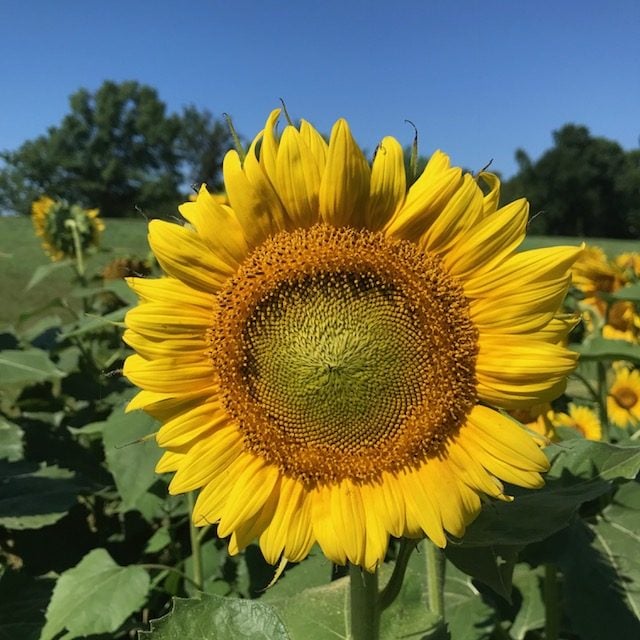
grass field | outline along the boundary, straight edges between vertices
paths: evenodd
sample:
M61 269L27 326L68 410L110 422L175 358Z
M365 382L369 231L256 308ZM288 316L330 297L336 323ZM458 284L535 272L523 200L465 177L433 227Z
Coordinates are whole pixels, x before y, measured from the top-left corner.
M17 324L24 312L45 307L49 301L59 297L64 298L71 291L70 268L56 272L29 290L25 290L36 268L51 262L42 250L39 241L34 234L30 219L23 217L6 217L0 219L0 311L0 327ZM97 272L102 266L115 257L125 255L146 256L148 252L146 225L144 220L129 219L123 220L107 219L101 246L112 251L102 251L89 258L89 272ZM585 239L589 243L602 247L609 255L638 249L638 241L625 240ZM559 244L576 244L582 240L574 238L544 237L530 237L525 242L525 248L529 248ZM41 317L46 311L34 316Z

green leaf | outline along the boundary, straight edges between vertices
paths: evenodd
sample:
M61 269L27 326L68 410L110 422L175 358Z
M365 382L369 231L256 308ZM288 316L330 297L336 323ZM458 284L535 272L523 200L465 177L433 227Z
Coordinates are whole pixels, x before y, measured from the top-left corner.
M126 414L124 404L115 408L103 425L103 441L107 465L114 478L118 490L122 498L122 511L142 508L143 499L148 490L160 478L155 472L156 464L162 454L153 437L140 440L157 430L158 424L154 419L145 413L138 411Z
M154 554L162 550L171 543L171 538L168 527L164 526L157 529L147 542L145 549L145 553Z
M593 544L615 573L615 584L619 590L620 595L635 618L640 621L640 559L638 552L640 545L640 483L630 482L620 487L614 497L614 501L606 507L593 529L595 536Z
M67 338L82 335L87 333L110 328L117 326L122 326L123 320L130 307L124 307L104 315L91 315L87 314L79 323L75 328L66 332L61 334L58 338L59 341L63 341Z
M579 345L571 344L571 349L577 351L580 355L580 360L624 360L640 364L640 346L621 340L611 340L598 336Z
M614 480L634 477L640 469L640 445L614 445L580 439L569 441L547 448L546 453L551 459L551 469L546 475L546 485L539 490L526 490L515 487L508 489L516 498L512 503L492 502L486 506L476 520L469 527L462 541L462 546L483 547L495 545L524 545L543 540L569 524L582 504L610 491Z
M5 459L11 462L17 461L23 459L23 430L17 425L0 416L0 459Z
M326 585L330 580L332 569L332 564L324 555L318 546L314 545L308 557L303 561L297 564L289 565L275 584L268 588L263 597L264 601L286 598L295 595L308 588Z
M45 622L44 611L50 599L54 581L44 578L35 579L23 571L15 571L5 570L0 577L0 640L38 640L41 629Z
M488 640L495 625L495 612L483 599L472 583L471 577L461 572L449 562L446 567L445 582L445 617L451 636L455 640Z
M515 546L509 546L465 547L449 544L445 550L446 558L463 573L486 584L506 600L510 602L513 572L517 561L518 552L521 547Z
M60 640L101 633L110 633L116 631L127 618L144 604L149 588L150 582L148 573L140 567L134 566L123 567L115 563L105 549L94 549L83 558L78 565L62 573L56 584L46 614L46 622L39 640L50 640L66 628L67 632Z
M28 291L43 280L62 269L71 266L73 263L69 260L63 260L61 261L51 262L36 268L25 290Z
M187 639L212 640L292 640L279 616L272 607L256 600L249 600L202 594L200 598L186 599L175 598L172 612L163 618L151 622L151 632L139 632L139 639L150 638L157 640L183 640ZM313 636L307 636L311 640Z
M584 521L576 521L573 525L551 540L555 547L556 561L564 576L563 589L564 609L571 624L572 631L580 636L581 640L600 640L604 638L640 638L640 624L638 614L638 590L637 555L638 541L630 538L623 543L623 549L612 548L611 531L599 524L593 530ZM637 531L638 509L631 514Z
M569 475L588 481L596 479L610 481L622 479L634 479L640 471L640 444L627 443L615 445L606 443L582 439L578 439L547 447L545 451L551 462L551 467L547 475L548 478L562 478Z
M45 351L36 348L25 350L7 350L0 352L0 378L3 384L10 385L23 385L64 378L64 373L57 369L50 359Z
M628 285L609 295L611 299L618 300L629 301L638 303L640 300L640 282Z
M533 569L527 565L521 564L516 567L513 578L514 587L520 592L522 599L521 605L509 630L509 635L516 640L524 640L528 631L543 628L545 623L545 607L542 592L542 577L544 573L543 568Z
M12 529L37 529L54 523L64 517L71 507L76 504L78 495L87 491L86 485L75 477L73 472L53 466L48 467L29 462L8 462L0 461L0 525Z

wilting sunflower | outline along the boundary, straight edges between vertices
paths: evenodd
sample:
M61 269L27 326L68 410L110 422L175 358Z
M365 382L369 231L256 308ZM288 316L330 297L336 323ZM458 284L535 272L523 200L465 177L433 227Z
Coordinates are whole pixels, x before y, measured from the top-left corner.
M625 367L618 367L615 372L615 377L609 391L607 399L607 408L608 416L615 425L621 428L626 428L640 425L640 370L631 370Z
M553 414L551 419L554 427L568 427L578 432L585 438L591 440L602 440L602 428L600 419L595 411L588 407L570 403L568 407L568 413L559 412Z
M170 493L200 490L192 516L197 526L217 522L219 536L230 536L230 552L236 553L257 538L268 562L303 560L315 541L336 564L347 561L373 570L384 558L390 536L426 536L444 547L448 534L459 538L480 510L482 494L507 500L501 480L532 489L541 486L548 459L519 424L499 412L550 400L564 389L566 375L575 367L576 355L558 344L572 325L557 313L569 283L568 270L581 250L572 246L516 252L526 232L528 205L523 199L498 209L499 181L493 174L481 174L488 193L438 150L408 191L401 145L392 137L383 138L370 166L343 119L335 123L328 145L307 121L276 134L277 109L251 145L244 162L234 150L225 155L223 174L230 205L222 205L203 188L195 201L179 208L188 225L151 221L149 240L166 278L129 280L142 303L127 314L125 340L138 352L126 360L124 374L142 389L128 409L142 408L163 423L156 440L166 450L156 470L174 473Z
M36 235L41 238L43 250L55 261L70 257L74 257L76 253L76 242L70 224L75 225L81 250L85 251L98 245L100 235L104 229L104 223L98 218L99 213L98 209L87 210L77 205L61 200L56 201L44 195L32 204L32 219Z

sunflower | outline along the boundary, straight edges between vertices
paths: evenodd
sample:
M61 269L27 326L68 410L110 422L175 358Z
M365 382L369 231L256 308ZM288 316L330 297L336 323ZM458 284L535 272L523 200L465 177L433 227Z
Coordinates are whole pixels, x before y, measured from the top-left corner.
M614 260L615 265L627 273L631 279L636 279L640 278L640 253L634 252L623 252L617 256Z
M578 432L585 438L591 440L602 440L602 429L600 420L596 412L588 407L577 405L570 403L568 409L568 414L560 412L553 415L552 422L555 427L568 427Z
M179 210L189 224L150 222L149 241L166 278L128 280L142 302L127 314L125 341L138 352L125 360L124 373L140 390L128 409L143 409L163 423L156 437L164 452L156 471L174 473L169 489L172 494L200 490L192 515L195 525L215 523L234 554L256 539L269 563L302 560L316 541L333 563L350 562L372 571L383 560L390 536L428 537L442 548L450 535L459 538L481 509L481 495L508 500L502 481L530 488L541 487L548 460L527 432L497 409L515 409L550 400L561 393L578 356L559 344L572 325L557 312L569 284L568 270L582 249L567 246L516 253L525 235L529 205L523 199L498 209L499 179L490 173L475 178L452 166L447 155L437 150L416 182L408 190L401 145L392 137L383 138L370 165L342 119L334 124L328 144L307 121L276 135L277 109L252 143L243 162L235 150L227 153L222 167L229 206L221 204L204 188Z
M86 210L77 205L71 205L63 200L56 201L44 195L32 204L32 219L36 235L40 237L44 251L55 261L70 257L74 257L76 253L76 242L73 231L70 227L71 221L75 226L81 250L85 251L98 245L100 235L104 229L104 223L98 218L99 213L98 209Z
M608 416L615 425L621 428L627 428L631 426L636 426L640 424L640 370L631 370L625 367L617 367L614 380L609 390L607 401L607 408Z

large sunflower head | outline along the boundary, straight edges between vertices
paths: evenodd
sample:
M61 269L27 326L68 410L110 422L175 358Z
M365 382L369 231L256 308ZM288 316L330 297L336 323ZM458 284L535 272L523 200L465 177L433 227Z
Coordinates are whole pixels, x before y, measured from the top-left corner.
M151 221L149 239L166 278L129 280L142 303L127 314L125 340L138 352L125 362L124 373L141 389L129 409L142 408L163 422L156 438L165 451L157 470L174 472L170 492L200 491L192 514L196 524L217 523L219 536L230 536L230 550L235 553L257 538L267 561L302 560L316 541L334 563L350 562L372 569L383 560L390 536L423 536L444 547L448 536L460 537L479 511L483 494L507 500L502 481L533 488L541 486L548 459L520 425L500 412L548 401L561 393L577 356L559 344L573 324L558 312L569 283L568 271L581 250L572 246L517 253L527 225L528 204L523 199L498 209L499 180L486 172L476 178L451 165L447 155L437 150L416 182L408 188L401 145L392 137L383 138L371 163L356 144L344 119L335 123L328 144L308 122L286 126L279 137L275 132L279 112L274 110L244 158L230 150L223 167L228 204L221 203L204 188L180 210L188 225Z
M53 261L76 256L76 241L71 225L75 226L80 247L83 252L98 245L100 236L105 226L100 218L98 209L87 210L77 205L43 196L32 204L32 219L36 235L41 238L43 248Z

